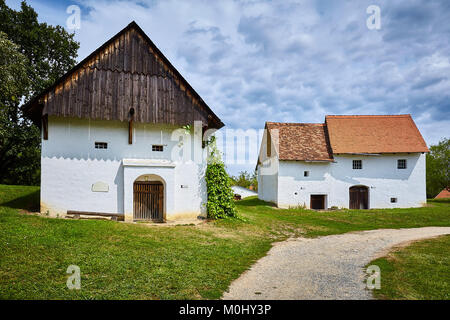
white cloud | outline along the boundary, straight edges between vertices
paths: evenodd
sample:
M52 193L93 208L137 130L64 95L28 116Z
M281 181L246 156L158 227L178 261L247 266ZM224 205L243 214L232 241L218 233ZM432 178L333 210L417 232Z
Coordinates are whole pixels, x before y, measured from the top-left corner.
M435 1L403 0L394 1L380 0L382 27L378 32L366 28L366 9L374 1L325 1L321 0L283 1L211 1L203 0L181 1L170 0L110 1L79 0L82 10L82 28L76 34L77 40L81 42L80 59L87 55L133 20L137 22L175 66L230 128L263 128L265 121L322 122L326 114L383 114L412 113L428 144L435 143L445 136L450 136L449 124L450 110L450 30L448 22L450 7L448 0ZM31 2L44 21L64 23L67 16L63 9L56 9L43 0ZM240 167L253 171L254 164Z

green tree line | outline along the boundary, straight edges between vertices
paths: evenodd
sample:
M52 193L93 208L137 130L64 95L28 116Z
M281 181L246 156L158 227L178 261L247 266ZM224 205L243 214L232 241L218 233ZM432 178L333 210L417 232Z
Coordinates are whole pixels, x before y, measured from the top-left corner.
M434 198L441 191L445 188L450 188L450 138L445 138L437 144L430 146L430 153L426 157L426 171L427 193L427 198Z
M231 184L233 186L238 186L243 187L248 189L253 188L254 191L257 191L258 187L258 184L256 171L251 174L246 171L242 171L236 176L230 176Z

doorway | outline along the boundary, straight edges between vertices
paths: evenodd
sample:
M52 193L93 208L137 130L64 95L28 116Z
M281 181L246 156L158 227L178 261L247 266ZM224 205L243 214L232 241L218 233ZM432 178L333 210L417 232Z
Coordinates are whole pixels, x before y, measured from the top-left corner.
M310 202L310 208L316 210L323 210L325 209L325 205L326 195L311 195Z
M369 192L368 187L364 186L354 186L349 189L350 199L349 208L352 209L369 209Z
M133 187L133 217L135 221L143 221L164 222L164 186L162 182L156 181L135 181Z

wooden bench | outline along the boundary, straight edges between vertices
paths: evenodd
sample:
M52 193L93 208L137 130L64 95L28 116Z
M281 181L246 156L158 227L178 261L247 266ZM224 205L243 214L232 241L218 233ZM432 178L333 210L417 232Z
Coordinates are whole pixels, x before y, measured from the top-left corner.
M109 213L95 212L77 211L67 210L67 215L73 216L74 219L79 219L82 215L84 216L111 217L111 220L118 221L124 221L124 215L115 213Z

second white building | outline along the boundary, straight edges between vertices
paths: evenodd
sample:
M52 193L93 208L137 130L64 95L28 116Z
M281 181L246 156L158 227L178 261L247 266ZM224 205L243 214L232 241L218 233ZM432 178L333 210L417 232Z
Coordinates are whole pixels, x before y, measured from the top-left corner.
M258 176L258 195L260 199L274 203L280 208L303 207L314 209L327 209L333 207L354 209L419 207L426 203L425 154L430 151L410 115L388 115L386 116L327 116L324 123L313 124L307 123L279 123L267 122L257 166Z

